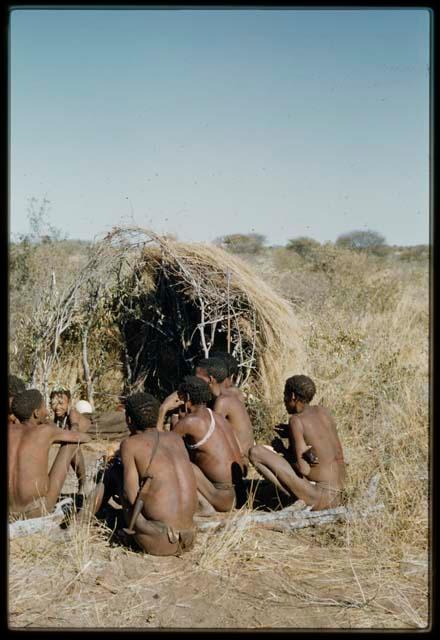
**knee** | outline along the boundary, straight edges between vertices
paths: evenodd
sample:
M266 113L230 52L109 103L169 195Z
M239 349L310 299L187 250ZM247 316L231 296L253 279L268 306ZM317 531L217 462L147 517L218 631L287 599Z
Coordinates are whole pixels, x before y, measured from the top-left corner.
M255 446L251 447L248 453L249 460L251 461L253 465L255 465L260 462L261 462L261 457L262 451L264 448L260 445L253 445Z

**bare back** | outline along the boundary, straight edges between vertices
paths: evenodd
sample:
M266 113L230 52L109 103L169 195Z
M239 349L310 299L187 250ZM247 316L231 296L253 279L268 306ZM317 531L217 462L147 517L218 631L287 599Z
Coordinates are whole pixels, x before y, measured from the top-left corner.
M248 414L245 405L241 402L236 393L231 392L232 387L222 391L216 399L214 405L214 411L227 419L237 439L240 449L243 454L247 454L249 450L254 444L254 438L252 425Z
M298 445L301 441L301 434L306 445L312 446L312 450L318 459L318 463L311 466L310 472L307 477L312 481L329 483L333 486L342 488L345 477L345 466L342 447L333 418L325 407L316 405L308 406L299 414L292 415L289 424L289 440L296 450L297 458L301 458L301 451L298 451Z
M227 396L231 396L237 398L243 405L245 404L245 400L243 392L237 387L233 385L230 385L232 386L222 388L222 394L226 395Z
M49 488L48 466L49 462L49 451L52 444L67 440L62 431L52 423L36 425L28 422L8 424L8 502L11 510L18 511L28 505L35 499L46 496ZM72 433L71 440L76 437Z
M142 513L147 520L162 521L173 527L180 528L191 527L197 504L196 482L190 461L182 439L172 432L159 432L154 429L148 429L124 440L121 450L124 467L124 485L129 471L125 466L133 464L137 477L136 481L139 488L139 479L144 477L148 467L148 476L152 476L151 480L139 494L144 503ZM152 462L150 462L155 446L158 432L159 433L159 443Z
M242 471L242 456L238 443L231 426L225 418L213 411L212 415L215 422L215 429L207 441L198 448L191 451L191 459L211 482L233 483L233 468L238 466ZM174 427L175 432L185 437L189 444L196 444L203 440L208 431L212 416L206 407L199 407L195 412L178 421Z

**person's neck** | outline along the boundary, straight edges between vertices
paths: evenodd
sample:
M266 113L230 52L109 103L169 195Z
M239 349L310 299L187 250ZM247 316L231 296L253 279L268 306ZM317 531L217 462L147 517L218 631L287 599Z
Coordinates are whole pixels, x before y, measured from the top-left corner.
M206 404L199 404L197 405L191 405L189 408L189 413L195 413L201 409L202 409L206 408Z
M300 414L304 412L304 410L308 407L308 403L298 402L296 406L296 410L295 412L296 414Z
M21 424L26 426L30 426L35 427L33 426L38 426L43 423L40 423L42 422L36 420L36 419L32 417L27 420L22 421Z
M221 383L216 382L212 382L210 385L210 390L213 396L218 397L221 393Z

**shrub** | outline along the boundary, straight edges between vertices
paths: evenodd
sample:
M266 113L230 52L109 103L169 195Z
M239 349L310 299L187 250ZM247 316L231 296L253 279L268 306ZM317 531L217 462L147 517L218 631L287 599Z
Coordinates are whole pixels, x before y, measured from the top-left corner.
M312 238L306 237L296 237L298 238L289 239L286 248L287 250L296 252L296 253L305 258L313 253L321 247L320 243Z
M264 235L254 233L246 234L238 234L231 234L220 237L214 242L223 248L235 253L255 254L261 251L266 240Z
M386 244L385 237L376 231L370 230L355 230L339 236L336 241L336 246L343 248L373 252L373 253L377 251L381 252L381 248Z

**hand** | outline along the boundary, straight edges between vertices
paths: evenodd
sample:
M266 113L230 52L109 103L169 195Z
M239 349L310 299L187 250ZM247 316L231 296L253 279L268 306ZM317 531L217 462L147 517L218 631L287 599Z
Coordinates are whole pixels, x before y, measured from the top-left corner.
M71 430L86 433L89 429L91 425L91 421L79 412L74 408L72 408L69 413L69 421Z
M162 411L166 413L171 410L173 410L179 407L185 402L178 397L178 393L179 392L175 391L166 398L163 402L161 406Z
M280 437L276 437L272 439L271 444L271 445L275 452L279 453L285 456L288 450L282 441Z
M302 458L310 465L315 465L319 463L319 459L318 458L312 450L312 446L309 446L307 450L302 454Z

